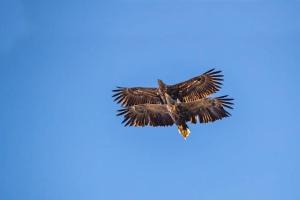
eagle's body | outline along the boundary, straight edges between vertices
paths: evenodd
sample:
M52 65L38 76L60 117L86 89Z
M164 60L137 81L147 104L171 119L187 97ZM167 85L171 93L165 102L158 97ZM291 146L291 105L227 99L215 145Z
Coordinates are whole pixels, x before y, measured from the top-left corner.
M166 84L164 84L162 80L158 80L158 88L160 96L160 97L164 103L165 104L167 105L167 109L175 125L176 124L177 126L179 131L185 139L190 133L190 131L184 119L185 119L186 112L188 112L188 110L183 108L179 99L175 100L171 98L167 92L167 88Z
M186 122L196 123L197 119L201 123L212 122L231 115L223 107L231 108L232 102L233 99L227 98L227 96L223 96L216 98L208 98L209 95L219 90L222 80L220 71L211 70L199 76L184 82L174 85L166 85L160 80L158 80L158 88L143 88L139 87L133 88L118 88L113 96L117 102L122 104L125 107L119 111L118 115L124 115L123 124L133 126L144 126L148 125L153 126L170 126L174 124L177 125L179 131L185 139L190 133Z

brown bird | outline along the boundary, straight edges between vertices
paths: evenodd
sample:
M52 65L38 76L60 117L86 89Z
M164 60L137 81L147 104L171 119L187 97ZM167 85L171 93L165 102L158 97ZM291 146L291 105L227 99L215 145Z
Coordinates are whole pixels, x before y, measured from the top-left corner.
M167 85L162 82L164 81L158 80L158 88L135 87L131 88L119 87L115 90L113 90L114 94L113 96L115 101L122 104L122 106L129 106L143 104L147 103L156 104L166 104L166 100L164 96L164 92L170 95L172 99L178 100L182 102L188 102L197 100L208 96L213 93L217 92L221 87L223 79L223 76L220 71L215 71L215 69L211 69L201 75L180 83L173 85Z
M223 96L215 98L208 98L209 95L219 90L223 75L220 74L221 71L215 71L212 69L199 76L193 78L187 81L173 85L166 85L160 80L158 80L159 88L144 88L140 87L130 88L120 88L113 90L115 99L113 99L124 106L124 108L119 110L117 115L124 115L124 119L122 123L125 123L125 126L144 126L148 125L153 126L169 126L176 124L181 135L185 138L189 135L190 131L186 123L187 122L196 123L197 119L201 123L206 123L221 119L231 115L223 108L225 107L231 109L232 101L234 99Z

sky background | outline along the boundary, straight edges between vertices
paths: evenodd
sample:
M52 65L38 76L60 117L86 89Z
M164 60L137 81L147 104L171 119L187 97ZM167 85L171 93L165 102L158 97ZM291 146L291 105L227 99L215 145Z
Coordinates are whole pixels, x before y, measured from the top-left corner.
M299 89L300 81L300 1L178 1L174 0L148 1L87 1L83 0L37 1L5 0L0 2L0 179L0 200L7 200L108 200L113 199L146 200L161 199L218 200L222 199L239 200L300 200L300 145ZM158 78L170 84L184 80L200 74L214 67L221 70L225 76L224 86L216 96L227 94L235 98L235 109L231 112L233 117L211 124L190 125L191 134L187 141L183 140L175 128L124 128L121 124L122 118L114 116L119 107L111 98L111 90L118 86L155 86Z

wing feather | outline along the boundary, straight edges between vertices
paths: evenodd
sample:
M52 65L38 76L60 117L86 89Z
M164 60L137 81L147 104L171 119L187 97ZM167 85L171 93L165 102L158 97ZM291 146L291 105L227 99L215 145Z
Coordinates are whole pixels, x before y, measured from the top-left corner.
M146 125L155 126L170 126L174 124L172 117L171 117L167 108L167 105L155 104L139 104L141 105L136 105L127 107L119 110L118 111L117 116L123 115L124 119L122 123L125 123L125 126L148 126Z
M214 122L215 121L230 116L229 112L224 109L226 108L233 109L232 104L233 106L233 100L232 98L228 98L228 96L219 96L221 97L213 98L206 98L202 99L192 102L181 103L180 105L184 108L185 112L186 113L182 113L183 116L186 121L191 121L192 123L196 123L196 118L198 118L199 122L202 123Z
M129 88L121 87L117 87L117 89L113 90L113 94L112 96L117 103L120 103L123 107L130 106L141 104L145 104L147 103L154 104L161 104L162 102L160 97L158 94L158 90L155 88L147 88L139 87Z
M201 75L180 83L173 85L168 86L168 94L174 99L178 99L182 102L189 102L204 98L213 93L218 92L221 87L223 79L223 74L222 76L221 71L216 71L215 69L211 69Z

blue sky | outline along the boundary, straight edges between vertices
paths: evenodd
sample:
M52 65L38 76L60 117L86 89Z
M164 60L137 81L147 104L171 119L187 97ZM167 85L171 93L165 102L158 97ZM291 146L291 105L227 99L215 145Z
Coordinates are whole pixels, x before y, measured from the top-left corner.
M74 200L125 199L135 200L170 199L211 200L228 199L233 200L300 199L300 156L299 77L300 53L300 1L294 1L150 1L29 1L12 0L0 2L0 106L0 200L49 200L70 199ZM213 67L224 71L225 81L222 89L217 95L228 94L235 98L235 107L230 118L207 125L191 125L191 134L187 141L183 140L175 128L124 128L121 124L122 119L115 116L115 111L120 107L112 101L111 91L116 86L155 86L158 78L170 84L198 75Z

